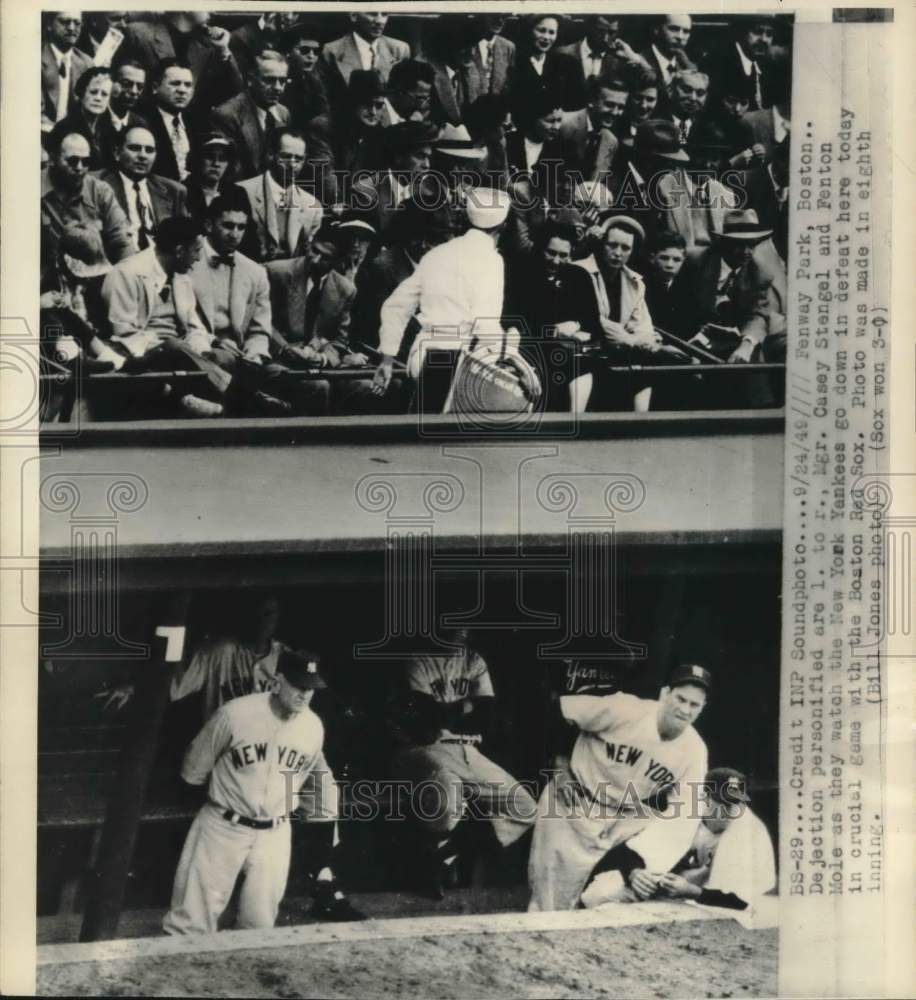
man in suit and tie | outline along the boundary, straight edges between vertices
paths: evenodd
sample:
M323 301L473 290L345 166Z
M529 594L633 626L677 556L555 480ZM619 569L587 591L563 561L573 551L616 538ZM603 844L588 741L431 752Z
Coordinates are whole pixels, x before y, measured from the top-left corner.
M126 59L116 63L112 68L112 86L109 113L116 132L122 133L127 127L147 122L137 109L143 97L148 77L143 66L136 59Z
M747 111L739 122L738 129L743 138L742 147L754 149L762 149L764 161L769 161L776 147L788 138L791 128L791 91L790 68L785 58L779 58L771 61L768 68L766 93L768 101L773 102L761 109Z
M349 81L350 73L356 69L376 71L386 84L393 66L401 60L410 58L410 47L405 42L387 37L384 33L388 18L387 14L379 12L350 13L352 25L351 32L325 45L321 58L321 66L328 84L328 93L333 97L341 94Z
M619 37L619 19L608 15L592 15L585 18L585 35L579 42L558 47L556 51L569 56L574 60L579 70L567 94L568 104L574 108L583 108L589 99L589 82L599 77L615 77L649 68L649 64L623 39Z
M77 44L81 51L90 56L95 66L111 67L124 37L123 29L126 22L126 13L122 11L110 11L112 12L91 13L86 16L83 31Z
M431 123L406 121L385 129L383 141L388 160L388 169L377 174L372 178L361 178L352 185L351 206L371 224L384 243L396 211L415 194L417 184L429 171L433 147L438 131Z
M223 399L233 379L209 355L214 338L199 307L189 272L204 250L200 225L186 215L165 220L157 227L154 244L115 265L106 277L101 290L111 334L112 355L118 358L117 368L127 371L198 371L206 374L193 393L184 393L178 400L181 411L190 416L211 417L223 414Z
M692 31L692 18L688 15L658 15L652 29L652 43L640 54L657 76L659 87L659 112L664 111L667 98L672 79L677 71L693 65L686 51Z
M479 37L471 49L471 59L477 71L469 81L467 100L469 104L484 94L504 94L508 93L516 57L516 44L501 35L507 15L497 13L477 15L477 30Z
M674 332L686 339L696 336L707 324L734 329L735 346L727 358L732 363L749 362L756 356L775 361L785 357L787 289L785 269L769 242L771 231L761 226L753 209L733 210L726 215L722 233L717 235L711 245L690 250L672 288L673 310L678 326Z
M154 78L162 61L175 59L190 68L193 76L195 107L203 115L243 89L244 81L229 46L229 31L208 25L210 14L201 11L189 12L176 12L170 11L153 20L131 21L124 26L125 37L119 54L136 58L144 65L150 78Z
M260 262L289 258L302 255L322 222L323 210L319 201L299 186L297 181L306 162L307 148L302 132L283 126L273 131L267 159L267 170L256 176L240 182L239 186L247 194L251 208L251 225L243 247L247 255Z
M186 204L186 190L180 183L152 174L152 166L156 158L156 142L152 133L144 124L128 128L120 135L116 152L116 168L99 170L94 176L108 184L130 223L132 236L138 248L142 251L149 246L156 226L164 219L188 214Z
M568 111L564 113L559 135L572 149L583 179L604 181L611 172L619 142L613 130L626 109L629 96L629 84L612 77L595 77L590 80L587 87L588 105L580 111Z
M42 100L41 125L42 132L49 132L57 121L64 119L70 109L70 98L75 84L84 71L93 66L92 59L75 47L82 28L81 13L74 11L59 11L43 15L45 38L42 48L41 61Z
M173 59L166 59L161 62L152 76L152 91L149 105L143 107L142 112L156 141L157 154L153 169L156 174L182 183L189 174L188 158L199 135L206 131L205 120L190 109L195 90L193 75L189 65Z
M238 156L238 178L246 179L261 173L266 167L266 157L272 131L289 124L289 111L281 102L288 84L288 64L286 58L275 50L265 49L254 58L253 67L249 74L247 89L212 111L213 126L234 142Z
M684 145L688 144L692 128L706 106L709 88L709 76L695 69L681 69L674 74L669 88L667 108L665 113L658 116L673 122L676 126L680 143Z
M316 234L303 254L288 260L278 260L267 263L272 309L272 351L279 362L292 368L333 370L342 366L364 366L368 363L365 355L352 351L349 344L350 314L356 291L355 284L334 269L343 254L341 235L332 224L326 222ZM345 400L351 404L370 395L370 380L357 379L332 396L330 382L323 380L308 382L313 394L312 405L313 413L326 412L332 407L339 411Z
M775 19L773 15L751 15L736 17L733 23L733 43L714 55L718 72L740 72L750 84L751 93L750 110L759 110L768 106L767 91L769 76L769 63L774 37L774 25Z

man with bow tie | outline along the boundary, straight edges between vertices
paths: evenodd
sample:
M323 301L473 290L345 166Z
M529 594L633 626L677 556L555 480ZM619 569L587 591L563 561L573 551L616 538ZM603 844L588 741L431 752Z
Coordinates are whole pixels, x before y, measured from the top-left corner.
M75 11L60 11L43 15L45 27L45 38L41 54L42 76L42 99L41 130L48 133L56 123L65 117L70 109L70 98L74 85L84 71L92 67L92 59L76 47L82 27L81 13Z
M300 187L297 181L306 163L307 155L306 139L302 133L287 126L273 131L268 151L266 171L239 183L239 187L247 194L251 208L251 223L243 248L248 256L260 262L289 259L303 253L322 224L323 209L317 198Z

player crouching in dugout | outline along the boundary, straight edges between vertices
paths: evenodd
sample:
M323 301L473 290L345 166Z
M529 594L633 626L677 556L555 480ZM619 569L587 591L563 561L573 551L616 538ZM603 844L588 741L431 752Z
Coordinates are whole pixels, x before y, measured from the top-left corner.
M691 900L699 904L743 911L758 904L760 898L777 887L773 846L765 825L751 810L746 778L740 771L726 767L710 769L705 777L700 817L689 849L668 871L652 872L648 868L660 842L663 848L667 831L664 823L655 824L625 843L613 848L595 868L592 879L582 896L582 905L593 909L607 903L639 901L655 898Z
M178 864L170 907L162 926L170 934L215 932L240 874L244 879L239 898L238 929L273 927L287 886L291 847L290 814L302 804L310 821L334 822L338 811L337 785L323 754L324 728L309 706L315 689L324 686L315 656L284 652L279 655L273 690L238 697L224 704L210 718L187 749L181 771L182 779L195 786L208 782L207 799L191 826Z

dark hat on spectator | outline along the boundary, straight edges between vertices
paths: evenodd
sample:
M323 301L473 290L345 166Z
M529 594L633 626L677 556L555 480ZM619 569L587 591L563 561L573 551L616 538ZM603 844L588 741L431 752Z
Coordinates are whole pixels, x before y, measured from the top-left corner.
M438 133L436 128L432 123L415 121L405 121L388 126L384 130L382 136L387 152L392 155L406 152L414 148L435 143Z
M338 221L325 218L322 222L318 230L312 238L312 243L330 243L339 248L344 235L340 230L340 225Z
M721 233L713 234L720 239L730 239L738 241L759 243L771 236L773 230L762 227L758 219L756 211L752 209L736 209L726 213L723 222L723 229Z
M293 686L303 690L325 689L327 685L319 672L319 658L316 654L309 652L295 652L284 650L279 654L277 662L277 672L285 677Z
M337 223L335 227L338 236L343 237L348 235L357 236L370 239L375 239L378 234L376 229L366 220L357 216L350 216L344 218Z
M383 81L379 73L374 70L352 70L347 89L347 97L350 103L355 106L365 104L378 98L386 96L387 92Z
M673 122L660 119L651 119L638 125L635 142L635 149L638 154L647 155L678 162L683 162L689 159L688 155L680 144L678 127Z
M668 687L673 688L684 685L695 685L701 687L708 692L712 682L712 675L704 667L694 664L680 664L671 674L668 683Z
M704 784L710 796L716 801L730 805L738 803L747 803L751 801L747 789L748 782L746 776L736 769L725 767L709 769L704 779Z
M392 219L389 231L390 242L405 243L423 236L429 236L434 241L445 241L457 234L450 212L446 206L432 207L425 207L410 197L399 208Z

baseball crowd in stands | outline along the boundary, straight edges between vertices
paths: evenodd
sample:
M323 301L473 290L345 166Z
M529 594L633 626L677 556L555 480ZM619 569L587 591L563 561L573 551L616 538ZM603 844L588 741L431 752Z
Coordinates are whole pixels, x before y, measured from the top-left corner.
M41 323L45 371L69 384L106 384L106 390L86 394L98 417L396 414L417 406L411 348L435 323L437 290L425 291L421 313L380 340L385 304L430 251L478 226L492 238L504 264L502 322L521 331L521 351L540 373L545 408L562 411L780 405L780 384L770 370L743 378L661 377L656 366L784 361L792 24L782 17L751 15L693 20L687 15L425 15L269 13L222 17L201 12L137 15L69 12L43 14L42 82ZM59 390L45 400L45 420L66 419L73 399ZM493 196L494 212L473 213L482 193Z

